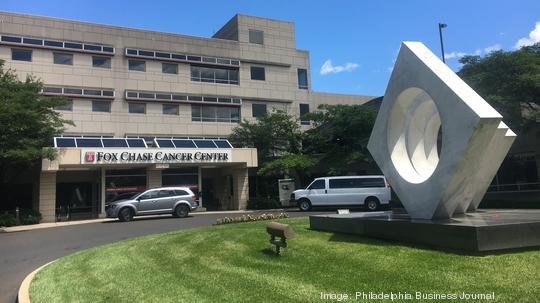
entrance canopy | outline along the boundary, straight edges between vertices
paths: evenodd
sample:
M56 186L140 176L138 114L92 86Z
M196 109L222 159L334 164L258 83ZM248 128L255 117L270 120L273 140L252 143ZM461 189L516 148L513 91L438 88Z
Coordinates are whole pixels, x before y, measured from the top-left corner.
M57 158L53 160L43 159L42 166L42 171L52 171L77 168L130 166L154 166L161 169L171 166L196 166L203 165L222 166L239 165L245 167L257 167L257 150L253 148L233 148L227 140L193 139L155 139L154 147L149 148L143 139L115 138L80 138L58 137L55 141L55 146L58 152Z

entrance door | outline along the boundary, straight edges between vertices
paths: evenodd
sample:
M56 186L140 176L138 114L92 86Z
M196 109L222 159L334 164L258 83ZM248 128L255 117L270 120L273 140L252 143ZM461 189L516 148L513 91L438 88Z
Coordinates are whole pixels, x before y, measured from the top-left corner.
M56 192L56 212L59 220L87 219L95 217L97 213L97 197L94 189L98 187L91 182L79 182L75 183L57 183Z
M215 198L214 191L214 179L212 178L203 178L202 182L201 195L201 196L203 200L203 207L204 207L208 210L218 210L219 208L219 201Z

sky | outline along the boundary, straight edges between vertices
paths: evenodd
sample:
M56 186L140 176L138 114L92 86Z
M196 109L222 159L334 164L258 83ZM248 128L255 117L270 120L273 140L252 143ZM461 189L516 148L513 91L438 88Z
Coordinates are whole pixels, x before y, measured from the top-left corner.
M443 30L444 45L448 65L456 72L460 69L459 58L466 54L473 54L484 56L491 51L500 49L509 51L534 42L540 42L540 0L488 1L459 0L449 1L385 1L324 1L320 0L304 1L270 1L248 0L242 1L224 0L189 1L91 0L81 1L77 0L61 1L0 0L0 10L144 29L206 37L210 37L237 13L295 22L296 48L310 51L311 73L311 88L316 91L376 96L383 96L402 41L421 41L436 54L441 55L438 27L439 22L449 25Z

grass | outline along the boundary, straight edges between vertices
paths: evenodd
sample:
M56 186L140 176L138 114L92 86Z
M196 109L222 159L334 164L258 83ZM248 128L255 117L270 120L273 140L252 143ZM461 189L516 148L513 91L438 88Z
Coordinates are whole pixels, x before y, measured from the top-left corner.
M297 234L280 257L273 256L264 226L269 222L257 222L216 226L141 237L87 250L62 258L38 273L30 287L31 302L284 302L321 302L321 293L346 293L353 296L355 291L414 293L418 291L426 293L495 293L497 302L539 302L540 251L530 251L484 256L470 256L430 250L352 236L313 231L309 230L307 217L279 220L293 226Z

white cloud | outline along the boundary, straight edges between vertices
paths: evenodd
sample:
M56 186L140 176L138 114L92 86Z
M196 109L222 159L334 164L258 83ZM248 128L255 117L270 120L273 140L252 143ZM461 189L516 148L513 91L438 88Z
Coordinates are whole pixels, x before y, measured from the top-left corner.
M344 65L338 65L334 66L332 65L332 61L330 59L325 61L323 65L321 66L320 73L322 75L326 75L332 73L339 73L344 71L348 71L349 72L354 70L358 68L359 64L349 62Z
M445 59L447 59L460 58L464 56L469 55L469 54L464 52L460 52L452 51L454 52L446 53L445 54Z
M487 54L491 53L491 52L500 50L502 49L501 44L495 44L490 46L489 46L485 48L484 49L484 53Z
M482 49L477 49L472 53L461 52L455 51L447 53L445 53L445 59L452 59L456 58L458 59L463 57L467 55L474 55L479 56L488 54L494 51L497 51L502 49L501 43L500 45L499 43L486 47Z
M528 37L524 37L518 40L515 46L516 50L524 46L529 46L534 44L540 42L540 22L536 22L535 28L530 32Z

